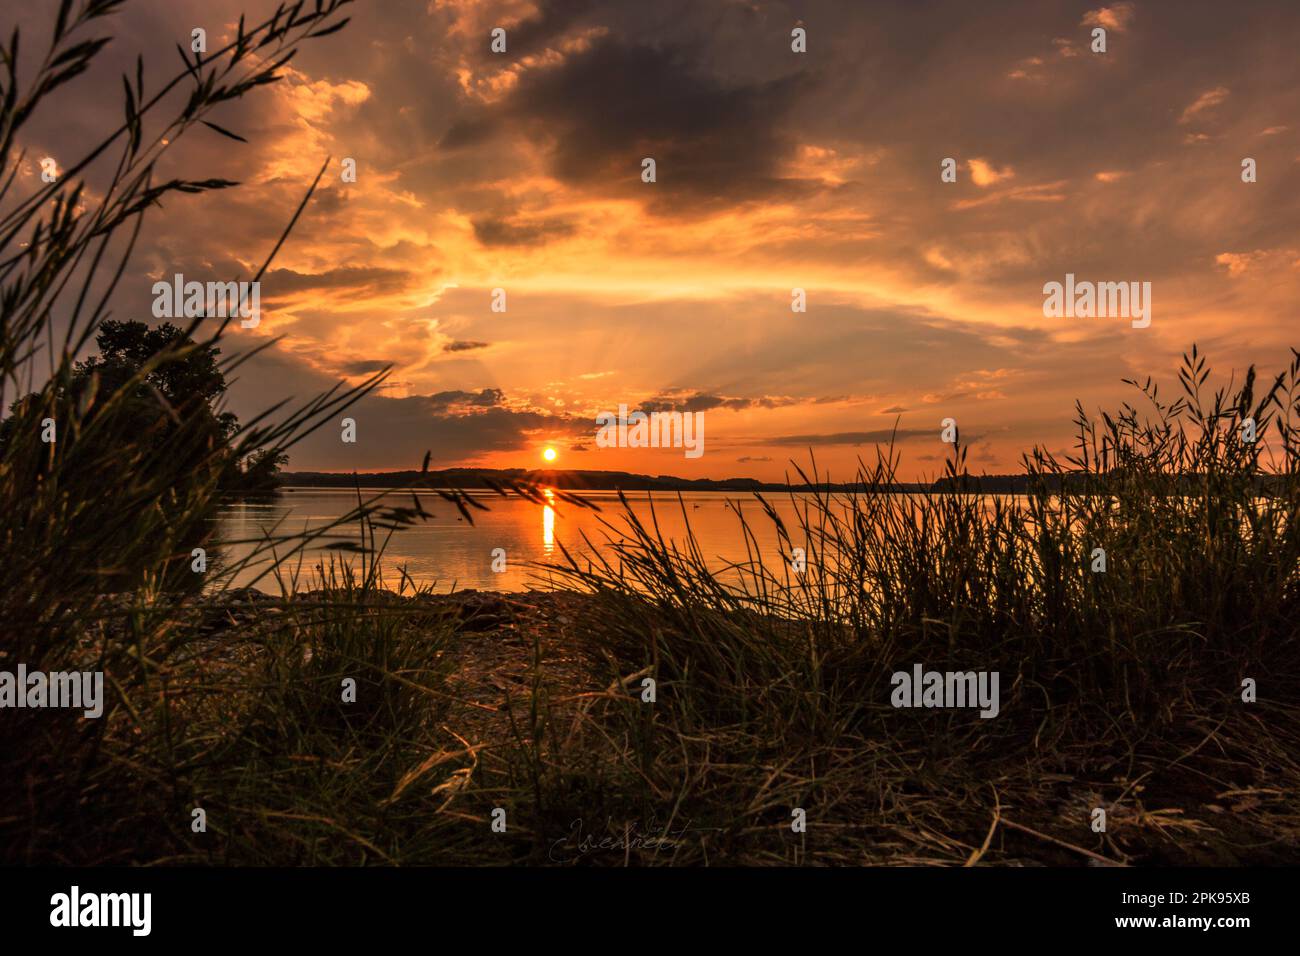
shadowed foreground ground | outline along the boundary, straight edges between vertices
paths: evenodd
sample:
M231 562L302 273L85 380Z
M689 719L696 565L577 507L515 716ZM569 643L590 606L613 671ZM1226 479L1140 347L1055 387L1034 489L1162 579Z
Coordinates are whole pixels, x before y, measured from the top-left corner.
M894 710L886 682L861 700L843 727L763 738L762 720L731 704L708 719L708 681L659 680L654 704L641 701L642 678L653 670L629 659L611 624L618 619L669 636L692 611L626 607L624 596L539 592L505 595L472 592L382 601L402 625L389 635L390 666L438 633L427 671L395 666L391 674L421 687L397 737L365 698L392 693L392 682L360 683L358 704L329 706L307 719L320 729L325 713L343 714L345 744L298 729L261 744L260 769L282 785L257 791L264 805L224 833L231 781L199 771L215 833L178 836L202 860L238 862L315 862L672 864L1223 865L1292 863L1300 856L1297 834L1297 740L1294 704L1238 702L1228 681L1218 702L1170 701L1164 726L1088 738L1024 711L1036 698L1003 689L1003 714L984 722L971 713ZM252 687L282 666L284 634L309 632L323 593L307 593L288 605L253 591L240 591L203 613L204 629L221 645L244 653L214 655ZM382 764L357 749L371 732L384 734ZM1107 832L1094 833L1089 822L1095 807L1107 809ZM792 807L807 810L807 833L791 832ZM229 732L257 720L236 706ZM506 810L506 832L492 832L491 813ZM781 696L779 681L754 693ZM332 698L333 677L317 683ZM370 712L369 726L347 715Z

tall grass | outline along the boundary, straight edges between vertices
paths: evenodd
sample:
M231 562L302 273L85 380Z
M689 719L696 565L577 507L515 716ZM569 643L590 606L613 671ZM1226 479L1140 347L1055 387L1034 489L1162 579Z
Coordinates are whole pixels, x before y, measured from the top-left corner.
M293 407L285 402L242 424L228 446L209 430L179 428L165 440L139 424L138 395L153 391L161 421L185 416L149 384L152 374L181 366L192 353L230 344L227 320L194 319L180 343L159 350L126 382L79 381L76 365L110 311L150 211L176 195L218 192L239 185L223 179L159 179L160 163L184 136L243 138L210 120L216 107L277 83L303 42L332 35L347 22L338 13L350 0L284 3L257 25L240 20L234 41L205 55L177 51L182 63L162 87L146 89L143 59L123 80L124 118L78 156L59 156L58 178L48 183L30 173L38 165L22 144L31 117L58 109L56 93L89 69L109 41L110 18L123 0L62 0L51 12L51 41L31 59L32 40L15 27L0 53L0 403L8 412L0 430L0 669L104 672L107 688L105 717L90 721L71 711L5 710L0 740L0 859L116 861L220 856L207 844L191 844L190 811L203 798L238 806L254 788L271 804L276 774L261 775L266 748L294 756L313 732L344 749L314 758L313 779L327 789L321 768L343 768L352 755L363 778L385 783L380 767L393 769L376 727L405 736L416 716L412 700L432 678L432 653L445 629L434 628L413 643L397 642L398 621L357 610L381 589L372 566L359 578L323 567L315 611L295 606L279 632L250 627L230 635L229 583L252 566L265 582L284 578L307 551L345 530L362 528L362 540L344 546L364 557L379 535L429 516L417 499L408 507L378 495L323 527L300 533L273 529L234 564L218 561L223 543L214 539L222 473L231 458L282 453L376 387L387 370L352 388L337 388ZM346 661L366 690L346 716L311 696ZM259 281L305 209L325 170L323 164L280 237L268 236L269 254L250 280ZM213 564L195 601L191 550L198 544L212 549ZM213 823L233 853L242 831L226 816ZM227 375L273 341L222 359ZM454 492L438 492L468 517L472 501ZM294 734L305 707L317 722ZM232 747L244 762L233 772ZM309 846L302 859L320 859Z
M1186 356L1174 401L1142 382L1143 410L1127 405L1095 421L1079 410L1077 451L1062 462L1039 450L1026 457L1027 495L986 497L956 447L943 485L931 495L897 494L898 452L882 448L848 494L825 490L811 465L789 523L760 495L755 520L773 523L782 553L762 554L755 525L740 519L751 557L721 574L693 537L674 542L629 510L584 557L558 569L581 609L522 622L519 634L468 635L451 603L406 578L385 579L386 537L428 516L422 498L377 497L310 533L271 528L243 562L213 572L198 600L182 588L192 541L209 541L226 447L159 448L126 408L151 370L185 359L184 347L154 356L137 378L117 390L72 389L74 363L106 315L148 209L171 194L231 188L226 180L154 180L159 157L218 105L271 83L302 41L334 31L343 2L286 5L221 51L190 60L157 92L145 91L141 69L126 79L125 121L51 183L23 193L21 128L55 89L86 70L103 43L85 37L118 2L61 3L50 49L21 90L17 31L5 49L0 148L0 399L13 406L0 443L0 669L103 670L111 688L103 719L62 711L9 710L0 724L0 860L93 863L711 863L1238 862L1294 860L1300 831L1297 694L1300 354L1264 389L1254 379L1206 394L1209 371L1196 349ZM930 669L1000 671L1001 714L892 708L889 676L918 662ZM235 454L280 453L376 385L381 376L254 419L236 435ZM337 560L302 571L308 550L353 529ZM492 655L521 667L524 683L492 690ZM254 563L274 598L227 587ZM199 348L227 340L197 321L187 332ZM438 492L469 519L479 502L453 492ZM575 822L614 849L574 844ZM174 117L159 116L184 83L190 91ZM1106 833L1088 827L1095 807L1109 811ZM89 192L80 179L103 167L104 185ZM791 830L792 809L807 810L807 832ZM1258 682L1258 701L1241 700L1243 679ZM506 832L488 826L492 810L506 810ZM44 420L56 421L58 441L41 441ZM806 551L806 571L791 570L794 548ZM1106 571L1093 571L1095 548L1106 551ZM536 488L501 489L540 502Z
M600 608L599 641L613 676L644 672L658 678L658 701L651 707L629 692L587 713L588 732L556 741L549 769L558 788L593 740L618 740L622 761L603 764L596 785L635 794L644 805L719 827L745 859L802 860L812 840L791 835L789 809L808 807L820 860L959 861L977 851L991 819L1024 851L1024 839L1082 862L1150 857L1150 826L1183 838L1207 828L1186 810L1252 791L1286 824L1261 845L1236 847L1243 856L1295 855L1300 612L1300 480L1297 437L1300 354L1258 395L1253 368L1239 388L1204 394L1210 371L1195 348L1184 358L1178 399L1168 403L1150 381L1139 385L1147 410L1128 405L1094 422L1079 409L1076 452L1063 462L1040 450L1024 457L1027 495L982 495L958 445L937 493L897 494L898 453L882 448L848 493L824 491L824 476L800 470L793 525L759 494L760 520L773 524L782 553L761 554L757 529L736 509L751 558L719 573L693 536L675 543L629 510L581 560L569 557L567 582L590 592ZM894 710L890 675L919 663L928 669L1000 672L1001 714L985 722L971 712ZM1055 838L1000 812L1010 792L1020 813L1041 817L1047 800ZM1098 836L1087 825L1094 806L1136 825ZM1158 789L1159 800L1179 800L1177 815L1150 817L1142 793ZM699 838L677 860L707 860L710 843ZM1251 705L1241 698L1244 678L1256 680L1261 698ZM1224 815L1230 833L1262 825ZM806 550L807 571L791 570L796 547ZM1243 441L1245 419L1253 419L1257 438ZM1234 859L1229 839L1215 862Z

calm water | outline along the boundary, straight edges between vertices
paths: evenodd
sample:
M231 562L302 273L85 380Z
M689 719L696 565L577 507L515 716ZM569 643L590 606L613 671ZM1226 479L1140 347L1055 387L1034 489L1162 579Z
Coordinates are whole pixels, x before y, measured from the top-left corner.
M546 585L546 568L531 566L563 562L559 544L576 554L589 555L593 545L608 554L608 541L618 534L603 525L601 518L622 529L625 513L614 492L588 492L582 496L602 509L597 513L556 500L545 506L492 494L475 495L491 510L474 512L474 526L462 519L457 509L434 494L419 493L423 507L435 517L391 536L383 560L387 585L396 587L401 567L420 585L435 585L439 591L468 588L515 591ZM777 534L752 495L730 492L683 493L685 515L676 494L638 492L627 495L636 514L649 526L652 506L664 539L685 543L687 520L706 559L715 570L747 559L736 508L746 515L768 564L780 562ZM227 505L220 518L220 537L227 542L262 538L269 533L283 534L324 526L357 506L356 491L339 489L294 488L267 502L243 502ZM765 495L795 533L795 509L788 497ZM323 542L303 558L304 571L335 552L325 551ZM253 544L231 544L224 549L229 558L243 558L253 550ZM506 571L498 573L491 568L496 547L506 551ZM238 587L252 583L258 572L250 568L233 579ZM327 540L359 540L355 524ZM394 505L409 505L411 492L397 492L385 500ZM274 580L264 579L256 585L266 591L277 591ZM380 492L362 490L365 499ZM584 531L592 544L582 541Z

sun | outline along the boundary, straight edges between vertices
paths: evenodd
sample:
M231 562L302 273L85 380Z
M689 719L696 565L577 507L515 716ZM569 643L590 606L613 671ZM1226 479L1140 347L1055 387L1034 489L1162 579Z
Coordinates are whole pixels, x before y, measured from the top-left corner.
M542 457L548 462L552 462L556 460L557 456L557 452L555 448L551 447L547 447L542 453Z

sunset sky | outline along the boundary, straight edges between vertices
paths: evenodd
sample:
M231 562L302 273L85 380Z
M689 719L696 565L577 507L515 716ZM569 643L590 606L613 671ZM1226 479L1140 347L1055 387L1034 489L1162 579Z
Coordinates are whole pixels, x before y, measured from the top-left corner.
M1180 353L1196 342L1219 371L1280 370L1295 345L1300 255L1300 5L1284 2L900 2L360 0L343 32L307 43L282 82L210 117L250 140L246 146L199 128L175 144L166 171L241 180L237 191L175 199L151 216L113 317L147 319L156 278L247 279L268 252L326 156L334 157L320 189L263 284L261 325L232 331L226 352L279 336L282 341L241 370L230 401L241 415L394 365L383 389L354 408L359 441L345 446L330 426L293 451L293 470L416 469L428 449L436 466L543 467L542 450L557 448L556 467L778 480L813 447L820 465L841 478L898 424L904 478L937 474L945 453L939 421L957 419L975 472L1014 472L1022 449L1068 447L1074 400L1108 409L1133 392L1120 379L1156 375L1173 387ZM25 131L29 157L69 156L122 117L120 81L142 51L153 89L180 65L174 48L201 25L212 49L232 39L239 10L260 21L275 5L251 0L134 0L112 18L117 34L96 72L68 85L62 110ZM596 449L595 415L639 404L705 411L705 451ZM1043 283L1078 279L1152 283L1152 325L1136 330L1126 318L1043 318ZM46 4L17 12L32 37L49 35ZM489 51L492 28L507 30L507 53ZM793 27L807 29L807 53L791 52ZM1089 50L1095 26L1107 29L1107 53ZM642 158L656 158L657 183L641 182ZM957 183L940 181L943 158L957 159ZM791 312L793 287L806 289L807 313ZM356 159L357 183L340 181L343 158ZM1258 182L1242 183L1243 158L1257 160ZM496 287L506 289L507 312L490 311Z

